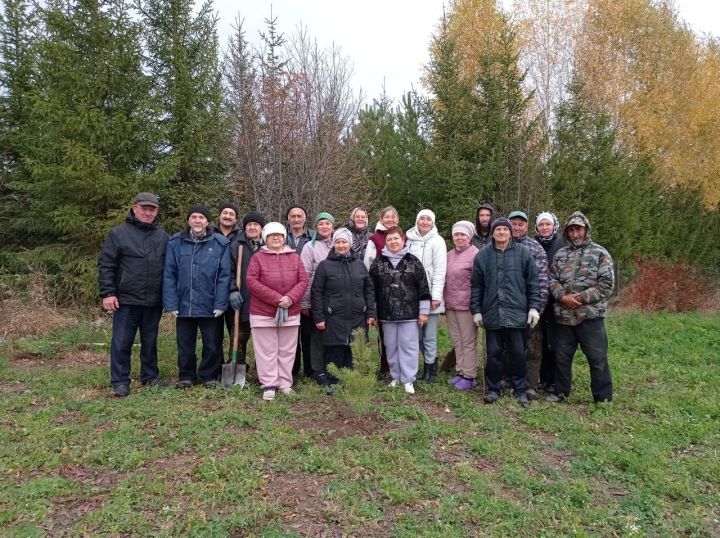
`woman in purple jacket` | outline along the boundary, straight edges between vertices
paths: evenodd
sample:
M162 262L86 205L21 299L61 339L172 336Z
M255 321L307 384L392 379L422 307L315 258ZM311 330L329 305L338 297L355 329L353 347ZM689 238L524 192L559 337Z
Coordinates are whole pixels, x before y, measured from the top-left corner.
M468 390L477 386L476 378L478 369L477 348L477 329L470 311L470 291L474 257L479 252L478 248L472 245L471 241L475 233L475 226L470 221L459 221L452 226L452 236L454 247L448 252L444 296L448 329L456 357L456 367L457 375L448 381L459 390Z

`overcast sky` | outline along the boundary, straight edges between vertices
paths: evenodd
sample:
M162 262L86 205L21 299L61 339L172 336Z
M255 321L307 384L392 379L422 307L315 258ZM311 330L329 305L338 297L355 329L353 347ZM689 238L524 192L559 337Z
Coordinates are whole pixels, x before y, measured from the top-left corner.
M240 3L232 0L216 0L216 8L219 12L221 44L224 48L238 13L245 21L246 38L253 44L259 43L258 32L265 29L264 20L270 17L271 9L278 22L279 30L287 35L293 34L300 23L306 27L310 37L316 39L321 47L326 48L335 43L353 64L355 89L362 90L366 102L381 95L384 87L389 96L395 99L413 87L419 87L422 67L427 62L429 41L443 12L443 0L365 0L361 2L344 0L255 0ZM696 32L720 36L720 0L675 0L681 17L687 21Z

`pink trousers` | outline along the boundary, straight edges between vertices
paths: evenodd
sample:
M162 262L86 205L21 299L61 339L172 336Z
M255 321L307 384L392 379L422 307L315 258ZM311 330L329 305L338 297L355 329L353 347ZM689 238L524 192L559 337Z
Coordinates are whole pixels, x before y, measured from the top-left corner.
M298 333L297 325L291 326L252 327L252 334L256 366L259 380L263 388L270 388L283 389L292 387L292 369L295 357Z

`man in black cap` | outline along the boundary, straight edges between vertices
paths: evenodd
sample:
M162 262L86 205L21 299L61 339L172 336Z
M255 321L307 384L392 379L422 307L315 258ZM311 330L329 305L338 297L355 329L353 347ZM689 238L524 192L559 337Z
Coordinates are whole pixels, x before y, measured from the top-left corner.
M207 388L214 388L221 371L222 349L220 345L218 326L223 321L218 319L227 310L229 302L230 260L228 239L209 227L210 211L204 205L193 205L188 212L186 229L172 236L168 242L165 263L163 289L163 307L176 317L176 335L178 350L179 382L175 385L179 389L185 389L197 382L203 382ZM202 358L198 368L195 351L198 328L202 334Z
M242 221L243 229L239 231L229 247L231 262L231 276L229 288L230 292L230 307L226 312L224 318L228 330L228 334L232 335L232 329L234 321L234 311L240 311L240 321L238 337L238 360L240 364L246 363L247 347L251 334L249 318L249 305L250 295L246 285L246 274L251 258L260 248L264 244L262 240L262 230L266 223L265 215L256 211L251 211L245 215ZM242 257L240 263L241 278L239 288L236 282L238 255L242 246ZM221 324L221 350L223 347L224 329Z
M140 380L143 385L158 385L157 342L159 323L162 312L162 291L164 262L168 235L158 224L159 200L153 193L142 192L136 196L123 224L112 229L104 241L98 263L98 280L103 309L113 313L113 324L110 355L112 395L119 398L128 396L130 389L131 353L136 334L139 329L141 342L140 355L141 365Z

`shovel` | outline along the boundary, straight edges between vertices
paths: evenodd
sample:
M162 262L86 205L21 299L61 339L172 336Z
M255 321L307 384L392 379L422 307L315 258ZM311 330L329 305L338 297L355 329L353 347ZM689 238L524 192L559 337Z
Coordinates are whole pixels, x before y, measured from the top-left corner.
M246 374L247 366L245 363L239 364L237 362L239 334L240 312L235 310L231 354L231 360L222 364L222 376L221 378L223 387L227 389L234 385L244 388L246 380ZM241 288L241 274L242 268L243 246L241 245L238 250L238 254L236 272L236 284L239 291Z

